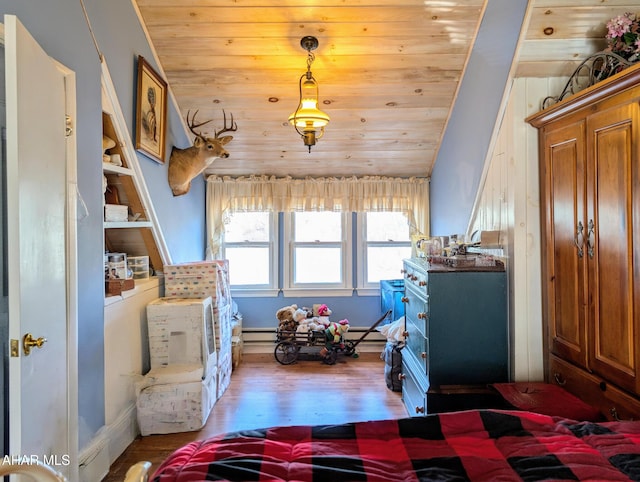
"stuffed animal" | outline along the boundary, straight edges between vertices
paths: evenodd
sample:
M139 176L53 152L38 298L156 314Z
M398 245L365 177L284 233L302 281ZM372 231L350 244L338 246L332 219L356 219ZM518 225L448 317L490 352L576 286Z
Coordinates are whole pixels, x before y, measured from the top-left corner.
M299 333L306 333L311 330L310 326L310 322L311 318L308 318L308 313L305 308L298 308L294 311L293 318L297 326L295 330Z
M330 310L326 304L321 304L317 305L314 305L314 315L317 316L323 316L327 317L331 315L332 311Z
M303 308L296 308L296 309L293 314L293 318L296 323L301 323L302 321L307 319L308 315L307 311Z
M291 305L283 307L276 311L276 317L279 321L279 325L278 330L291 331L296 331L297 323L294 318L294 315L297 309L298 308L296 304Z
M325 333L327 337L327 344L340 344L342 341L342 336L348 331L349 327L349 323L347 319L343 319L338 322L333 322L326 328Z

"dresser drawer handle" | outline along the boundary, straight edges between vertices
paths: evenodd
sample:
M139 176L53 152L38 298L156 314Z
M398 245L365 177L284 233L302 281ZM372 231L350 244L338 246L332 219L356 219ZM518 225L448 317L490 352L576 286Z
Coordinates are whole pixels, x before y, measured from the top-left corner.
M563 386L566 385L566 379L564 379L560 373L556 372L554 374L554 378L556 382L559 386Z
M409 302L409 298L407 297L402 297L401 300L402 303L407 303Z
M417 407L415 408L415 412L418 414L422 413L423 414L425 413L425 409L423 405L422 407Z
M408 331L404 331L402 334L405 338L409 337L409 333Z
M417 318L420 319L425 319L427 318L427 314L423 312L419 312L417 315Z
M423 359L427 359L427 354L426 352L422 352L421 354L421 358Z
M401 372L398 376L399 381L400 380L402 380L406 379L406 375L402 373Z
M411 275L410 277L411 281L415 281L419 278L415 275Z
M421 286L426 286L427 284L427 282L423 280L422 280L418 283L420 287Z

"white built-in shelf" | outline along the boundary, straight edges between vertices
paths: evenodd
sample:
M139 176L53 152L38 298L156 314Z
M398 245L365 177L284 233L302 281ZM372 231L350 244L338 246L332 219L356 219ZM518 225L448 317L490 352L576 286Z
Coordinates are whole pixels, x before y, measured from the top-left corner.
M118 166L107 162L103 162L103 171L109 173L130 176L134 176L134 171L128 167Z
M142 228L149 228L153 227L152 222L148 221L125 221L121 222L104 222L104 229L111 229Z

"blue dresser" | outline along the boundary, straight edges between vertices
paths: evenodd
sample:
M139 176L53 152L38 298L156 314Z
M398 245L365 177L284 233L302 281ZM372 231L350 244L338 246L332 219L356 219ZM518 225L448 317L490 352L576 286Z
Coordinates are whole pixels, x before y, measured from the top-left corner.
M448 387L459 387L479 388L488 384L509 381L509 365L506 272L501 268L451 268L444 265L430 264L420 258L412 258L403 261L405 288L405 324L406 346L403 350L403 376L402 398L410 416L429 414L429 393L440 393Z

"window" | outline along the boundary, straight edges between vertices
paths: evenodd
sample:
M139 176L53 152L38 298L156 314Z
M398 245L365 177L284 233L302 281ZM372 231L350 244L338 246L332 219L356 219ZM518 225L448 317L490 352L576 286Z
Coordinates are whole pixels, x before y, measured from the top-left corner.
M277 268L276 233L274 217L270 212L237 212L230 215L229 221L225 226L223 249L224 258L229 260L230 282L232 288L245 290L258 289L277 289Z
M411 246L408 221L406 214L399 212L370 212L359 216L360 231L362 240L362 248L358 250L359 279L358 288L365 288L378 289L380 280L401 278L402 260L411 256Z
M285 216L285 239L289 240L289 245L284 248L288 254L285 258L285 289L289 290L296 289L335 290L348 289L348 294L351 295L351 231L350 214L335 212L294 212Z
M411 249L408 220L403 212L345 213L326 211L322 212L300 212L275 214L266 212L234 212L225 226L223 256L229 260L230 280L235 296L276 295L279 288L283 289L285 296L302 296L316 293L328 296L351 296L354 285L354 274L358 275L357 292L362 295L375 295L379 293L380 280L401 278L402 259L410 257ZM352 230L352 221L358 223L357 231ZM282 269L277 261L281 257ZM282 237L279 241L277 233Z

